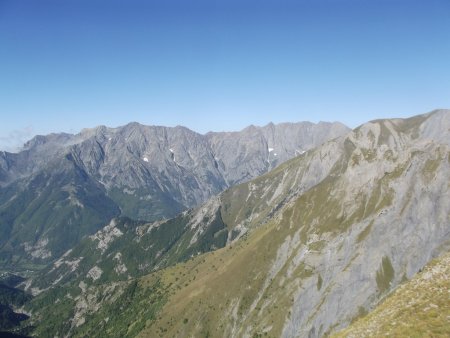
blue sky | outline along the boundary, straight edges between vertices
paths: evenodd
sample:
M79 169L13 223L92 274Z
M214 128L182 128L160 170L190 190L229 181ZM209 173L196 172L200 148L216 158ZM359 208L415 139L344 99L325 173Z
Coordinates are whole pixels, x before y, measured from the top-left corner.
M191 0L138 1L134 0L0 0L0 149L11 150L33 135L59 131L74 132L101 124L114 127L133 121L169 126L184 125L199 132L241 129L249 124L264 125L269 122L302 121L340 121L352 127L374 118L411 116L438 108L450 108L450 1L446 0L271 0Z

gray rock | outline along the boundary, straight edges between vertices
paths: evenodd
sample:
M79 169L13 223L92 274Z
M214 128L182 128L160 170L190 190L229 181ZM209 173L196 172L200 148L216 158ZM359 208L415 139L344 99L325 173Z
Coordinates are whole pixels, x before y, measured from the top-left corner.
M45 249L49 254L39 256L51 260L57 258L85 235L90 235L106 222L105 218L122 215L137 219L152 221L173 217L184 210L198 205L232 185L252 179L304 151L347 132L348 128L338 123L303 123L275 125L271 124L264 127L250 127L236 133L210 133L202 135L183 127L172 128L131 123L123 127L113 128L102 126L83 130L78 134L52 134L45 136L37 136L25 144L19 153L0 152L0 244L7 248L6 261L10 263L19 252L36 261L39 257L30 257L28 252L18 248L26 244L28 248L33 248L40 243L49 243ZM73 240L55 246L59 232L68 227L76 234ZM68 216L59 218L62 208ZM54 238L46 238L50 228Z

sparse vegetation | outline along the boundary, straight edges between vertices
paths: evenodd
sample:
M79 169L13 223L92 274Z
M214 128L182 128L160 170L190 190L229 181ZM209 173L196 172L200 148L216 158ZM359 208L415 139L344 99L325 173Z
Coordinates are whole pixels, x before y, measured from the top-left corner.
M395 273L390 260L389 257L384 256L382 259L381 265L376 274L376 280L378 288L380 293L384 293L390 289L391 287L391 283L394 277Z
M405 271L405 262L392 252L390 239L381 232L406 227L397 218L410 212L411 205L419 196L415 190L399 188L403 179L418 172L418 184L423 184L424 178L421 174L426 159L433 158L428 152L420 151L402 154L394 146L392 151L379 152L375 143L384 137L392 143L391 135L396 123L376 122L368 129L362 128L346 139L337 140L286 163L257 179L228 190L217 199L199 209L199 213L187 212L169 220L153 224L121 219L117 225L122 234L102 250L97 249L95 241L87 240L68 255L67 260L84 257L80 266L53 288L32 300L31 307L36 313L36 322L55 311L60 315L39 324L36 333L46 336L69 334L75 337L91 336L100 328L104 336L175 337L187 336L212 337L234 336L277 337L297 332L300 327L317 335L327 334L343 323L366 316L367 310L396 287ZM97 279L81 284L92 267L96 267L103 272ZM54 280L60 270L49 267L46 271ZM333 324L319 316L324 314L338 317ZM126 267L126 273L117 272L118 261ZM62 269L69 269L71 264L61 264ZM238 238L227 246L228 240ZM430 170L440 171L440 166Z
M333 338L345 337L349 338L389 336L394 337L448 337L450 333L450 304L449 300L450 280L450 253L446 253L441 257L432 261L426 268L411 280L404 283L387 298L380 303L372 312L358 320L343 331L333 335Z

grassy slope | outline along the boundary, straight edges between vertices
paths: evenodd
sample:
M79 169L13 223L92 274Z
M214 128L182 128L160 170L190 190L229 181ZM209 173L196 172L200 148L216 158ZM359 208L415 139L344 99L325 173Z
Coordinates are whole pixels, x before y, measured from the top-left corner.
M196 258L184 264L179 264L162 272L165 283L173 285L168 302L155 323L141 333L142 337L186 336L184 335L219 337L244 334L247 328L251 334L266 334L270 337L277 337L281 335L282 329L292 304L293 295L306 279L312 278L320 284L320 277L315 274L313 268L305 264L294 265L296 269L288 273L289 267L293 266L294 255L287 257L285 261L280 257L279 248L296 236L300 236L300 242L311 250L320 250L323 241L307 242L310 232L318 230L322 232L337 231L348 226L350 220L357 216L350 215L348 221L330 215L325 208L304 208L305 205L323 206L325 201L336 206L336 211L341 208L338 194L333 199L327 196L331 183L326 180L306 193L294 203L284 209L281 220L268 222L234 245ZM310 226L313 220L318 218L323 220L319 229ZM271 274L274 264L279 259L282 263L278 270Z
M154 280L161 280L159 292L164 295L157 299L158 307L148 315L142 315L139 311L135 311L133 319L141 325L145 323L149 332L144 330L144 335L165 337L175 335L177 331L188 330L201 336L208 332L213 335L220 335L223 328L215 323L219 323L224 312L233 305L228 300L236 301L242 299L238 307L238 316L245 316L264 280L260 274L268 271L279 246L293 230L288 227L280 227L272 222L257 229L234 245L203 255L191 259L187 262L178 264L140 279L139 284L142 289L141 296L132 297L132 304L139 303L138 308L150 307L152 303L151 298ZM73 317L73 311L80 296L80 288L74 285L72 289L64 288L55 288L47 294L37 297L34 302L34 307L42 309L37 320L42 320L56 311L60 314L59 319L42 321L36 332L38 336L46 336L67 331L72 324L67 321L62 324L60 319ZM102 320L108 317L108 308L117 309L121 302L114 299L110 305L103 306L99 312L94 311L90 317L86 315L86 325L71 331L72 336L83 336L97 325L102 325ZM114 321L115 331L124 333L125 328L133 325L133 320L125 313L118 312ZM267 317L279 325L274 330L280 332L285 314L274 312L273 317ZM104 286L96 286L91 293L92 297L101 299L104 294L101 290ZM116 295L124 291L130 281L117 288ZM282 290L278 290L280 299L288 297ZM269 287L268 292L273 292L278 289ZM240 285L249 285L245 290ZM165 303L162 312L156 315ZM125 336L131 332L126 331ZM238 292L242 289L242 295Z
M284 246L289 246L289 240L299 234L301 245L306 245L310 251L320 251L324 244L320 237L335 236L345 232L351 225L366 220L370 220L383 209L392 204L393 196L390 187L392 181L399 179L405 170L405 166L399 166L392 172L384 175L367 194L361 193L347 205L348 199L345 195L344 181L340 176L340 172L345 171L347 165L359 165L345 156L352 153L351 145L345 144L347 151L327 178L282 208L282 217L274 219L249 234L244 240L239 242L232 248L227 248L196 258L185 264L180 264L163 272L165 283L176 285L171 291L168 301L157 321L141 333L141 337L188 336L202 336L219 337L251 334L277 337L281 335L283 325L289 317L294 293L309 279L317 280L317 288L321 290L323 281L314 268L305 264L292 264L295 255L288 255L284 262L278 249ZM389 257L384 257L376 275L376 282L381 292L387 292L394 273ZM244 185L233 190L235 201L231 200L237 211L232 214L245 219L245 209L243 199L247 192L235 193L249 187ZM372 224L368 222L367 233L361 232L360 241L364 240ZM276 261L281 261L281 266L272 273ZM364 154L364 161L373 161L369 154ZM312 235L318 235L320 240L311 242ZM267 179L267 175L255 181ZM296 270L288 271L293 265ZM315 311L321 311L319 304ZM322 294L328 294L326 288Z
M248 229L256 227L267 222L277 210L282 208L288 202L289 197L295 196L296 182L311 170L308 164L311 159L320 156L313 151L302 157L296 158L280 166L271 172L248 183L242 184L225 191L220 198L222 204L214 216L210 215L208 219L204 218L201 224L209 224L199 233L197 242L191 243L192 238L197 230L188 228L189 223L195 215L203 206L186 214L181 214L174 218L164 222L149 232L143 230L144 234L140 236L136 236L136 227L143 224L129 220L125 222L119 220L118 226L124 234L113 242L103 254L97 248L97 243L88 238L83 239L68 255L64 260L71 261L82 259L77 269L70 274L70 266L63 264L55 269L53 265L48 265L32 285L43 289L56 280L60 280L59 284L82 279L90 268L96 265L100 267L104 273L98 282L105 282L141 276L151 271L156 265L160 268L172 265L178 262L187 260L189 257L225 246L229 230L234 239L233 230L238 223ZM118 274L113 271L118 262L114 258L117 252L121 252L122 260L128 271L124 274ZM151 223L146 225L142 228L152 227ZM142 270L138 265L146 265ZM64 276L61 281L58 276Z
M281 236L273 236L274 225L270 224L260 228L253 232L249 239L243 240L233 247L228 247L195 258L186 263L177 265L161 272L164 282L171 287L169 300L155 323L141 333L141 336L153 337L176 336L187 332L195 336L221 336L225 332L231 332L232 315L224 316L235 303L237 316L242 316L246 314L257 292L261 289L264 278L259 274L269 269L271 260Z
M134 337L145 325L146 321L151 321L164 303L166 293L159 281L157 274L148 280L144 288L141 281L135 280L124 282L111 283L107 285L89 287L87 291L81 294L81 290L77 287L60 289L60 294L53 292L54 297L37 297L34 303L42 306L42 310L31 318L39 323L39 324L32 334L37 337L59 337L63 336L78 337Z
M119 215L119 209L112 200L107 197L101 186L89 178L84 171L68 160L59 164L60 168L51 175L42 172L37 174L30 179L18 182L0 191L2 192L10 190L15 191L14 196L0 206L0 267L14 271L22 269L28 269L34 263L38 265L50 261L59 256L79 242L84 235L94 233L113 217ZM43 249L41 254L32 254L39 248ZM33 248L27 251L24 242ZM44 241L39 247L39 240Z
M149 273L157 267L162 268L188 259L192 256L224 246L227 238L226 225L222 222L219 209L211 221L210 226L199 237L198 241L193 244L189 245L194 233L188 226L191 219L191 214L181 214L177 217L164 222L148 231L152 224L146 224L125 218L116 219L116 227L124 234L113 240L103 253L97 246L98 241L90 238L85 238L65 258L58 261L58 267L51 265L47 266L35 279L33 286L43 289L54 283L60 285L69 284L75 282L76 286L82 279L88 284L92 284L86 278L88 271L95 266L99 267L102 271L102 275L96 282L97 284L122 280L126 280L132 277L138 277ZM71 266L62 262L72 262L79 262L73 272ZM135 233L141 228L144 234L140 237ZM121 265L127 269L121 272L116 268Z
M330 175L320 183L285 202L283 198L295 184L301 184L296 180L308 173L311 158L297 159L254 181L237 187L225 193L223 219L230 229L257 213L259 216L248 222L248 227L257 227L233 245L197 257L142 278L139 283L146 291L153 288L151 280L158 279L164 292L160 310L156 310L150 319L135 317L135 322L146 323L139 335L144 337L201 336L241 336L246 333L276 337L280 336L282 328L290 314L294 294L306 282L314 281L314 285L326 295L327 285L312 267L304 263L294 265L295 254L294 249L285 256L279 248L286 247L289 252L290 240L298 236L297 243L320 255L325 240L343 232L355 223L367 219L368 226L358 235L358 241L363 241L371 231L373 216L392 203L390 184L402 175L407 166L401 166L374 182L371 191L353 196L345 196L346 181L339 175L351 165L357 166L359 161L372 161L372 154L362 152L359 158L349 157L354 149L350 143L344 143L345 151L343 158L335 163ZM378 286L384 291L392 278L392 266L388 257L382 260L376 279ZM119 314L114 324L122 329L131 325L126 315ZM284 188L277 199L273 200L279 181L285 181ZM100 310L87 324L99 322L104 315ZM254 189L264 192L258 198L248 193ZM302 167L296 171L288 171L293 167ZM320 311L320 303L314 311Z
M450 253L446 253L433 261L420 273L411 280L402 285L376 307L373 312L358 320L345 330L333 336L337 338L342 337L379 337L383 336L398 337L448 337L450 333Z

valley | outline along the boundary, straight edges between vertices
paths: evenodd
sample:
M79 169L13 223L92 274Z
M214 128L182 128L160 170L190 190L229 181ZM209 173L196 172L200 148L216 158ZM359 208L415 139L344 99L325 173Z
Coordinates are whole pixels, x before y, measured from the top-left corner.
M22 306L32 317L22 325L38 337L58 336L83 337L87 336L110 337L320 337L334 335L346 337L377 336L382 332L391 332L400 337L422 332L444 337L448 332L447 279L446 258L450 249L450 111L438 110L406 119L387 119L371 121L311 148L261 175L231 186L198 206L182 212L175 217L152 221L134 220L126 215L113 217L98 230L82 238L67 251L27 277L19 287L34 296ZM407 322L414 322L418 306L423 310L416 327L392 326L393 318ZM432 284L437 288L436 294L429 293Z

